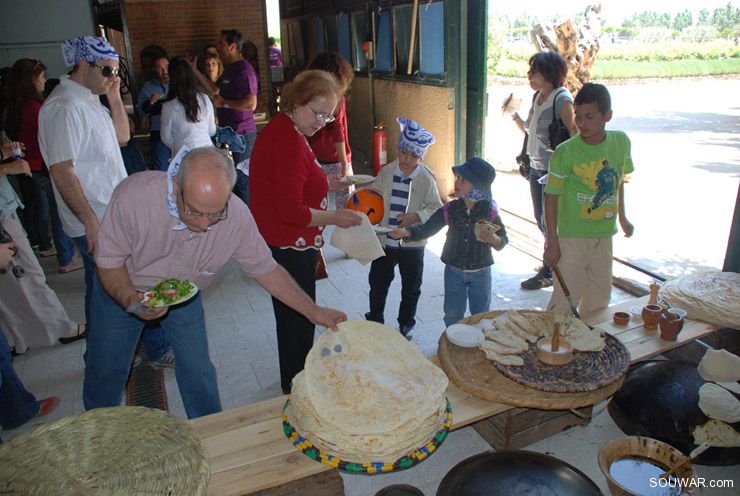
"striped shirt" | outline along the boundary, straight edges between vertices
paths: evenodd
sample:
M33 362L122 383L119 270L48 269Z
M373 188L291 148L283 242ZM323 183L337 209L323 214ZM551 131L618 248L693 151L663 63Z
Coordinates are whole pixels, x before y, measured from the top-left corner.
M394 229L400 226L401 221L397 216L401 213L406 213L408 205L411 189L412 180L418 175L420 168L417 166L408 178L401 170L398 164L393 176L393 182L392 193L390 203L389 228ZM397 248L401 247L399 241L388 237L386 243L386 247Z

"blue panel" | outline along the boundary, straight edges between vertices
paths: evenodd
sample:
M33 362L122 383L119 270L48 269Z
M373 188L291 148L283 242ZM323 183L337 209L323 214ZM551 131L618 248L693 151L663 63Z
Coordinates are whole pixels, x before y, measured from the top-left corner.
M346 14L340 14L337 20L338 42L338 51L344 59L351 63L352 59L351 55L352 51L350 32L350 17Z
M444 45L444 2L437 2L419 7L420 20L421 62L421 73L425 75L442 76L445 70L444 63L445 48Z
M316 18L314 22L314 26L315 42L316 53L322 53L326 51L326 44L324 28L324 21L320 18Z
M376 62L375 69L377 71L388 72L392 70L392 56L391 33L391 13L388 9L380 13L378 25Z

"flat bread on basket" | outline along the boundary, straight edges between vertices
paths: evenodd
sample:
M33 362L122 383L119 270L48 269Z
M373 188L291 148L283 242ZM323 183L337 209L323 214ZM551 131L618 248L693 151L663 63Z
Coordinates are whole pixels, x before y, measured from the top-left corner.
M286 414L292 426L303 436L320 449L343 460L361 463L394 461L430 441L445 421L447 401L445 396L448 380L444 372L425 357L397 331L370 321L354 320L338 324L339 331L326 331L317 339L306 360L305 369L294 378L290 401Z

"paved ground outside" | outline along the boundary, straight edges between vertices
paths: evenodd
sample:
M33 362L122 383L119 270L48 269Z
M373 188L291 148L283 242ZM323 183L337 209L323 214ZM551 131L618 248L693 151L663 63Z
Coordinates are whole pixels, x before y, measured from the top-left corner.
M632 142L632 154L635 170L625 187L627 216L635 226L635 234L629 240L618 234L615 238L615 255L640 263L665 276L675 276L700 270L721 269L724 261L730 227L740 181L740 101L736 96L740 91L740 79L702 78L676 80L654 80L623 85L608 85L612 98L613 118L606 128L626 131ZM489 114L486 124L486 156L500 171L511 170L515 165L514 158L520 151L523 137L509 117L502 117L500 106L504 97L512 92L523 100L520 114L525 119L532 100L532 91L523 80L505 80L493 85L489 95ZM500 174L494 185L494 194L502 207L532 218L531 205L527 183L516 174Z

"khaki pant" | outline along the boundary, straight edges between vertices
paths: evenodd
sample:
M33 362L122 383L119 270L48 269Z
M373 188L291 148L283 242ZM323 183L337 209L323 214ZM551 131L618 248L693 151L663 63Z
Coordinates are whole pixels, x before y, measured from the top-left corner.
M31 346L48 346L56 344L59 337L74 335L77 325L70 320L56 294L46 283L46 277L28 241L25 232L14 213L12 216L2 220L2 224L15 242L18 249L18 255L13 258L13 263L22 266L25 272L21 279L16 279L9 270L0 275L0 327L15 347L18 352L23 352Z
M609 305L611 297L612 263L613 253L611 236L607 238L560 238L559 243L561 251L561 257L558 265L571 295L573 302L578 306L578 310L581 315L597 310L605 308ZM554 291L548 306L548 311L557 311L567 315L573 314L558 280L554 277Z

